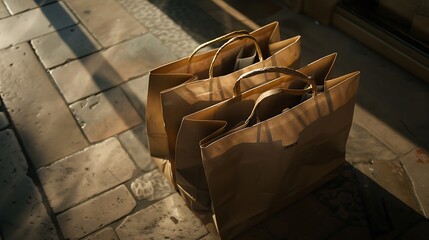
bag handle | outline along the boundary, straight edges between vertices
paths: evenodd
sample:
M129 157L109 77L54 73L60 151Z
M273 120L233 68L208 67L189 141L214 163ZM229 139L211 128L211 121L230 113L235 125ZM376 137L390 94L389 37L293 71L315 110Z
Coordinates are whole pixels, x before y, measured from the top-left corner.
M220 136L224 136L242 129L247 128L252 118L256 115L256 119L259 123L261 121L260 120L257 114L256 114L260 105L262 101L271 96L280 94L297 95L304 95L306 94L314 88L311 84L310 86L304 89L297 89L277 88L268 90L262 93L256 100L251 112L245 121L240 122L240 124L238 124L230 130ZM313 94L314 95L315 94L313 90Z
M226 34L222 36L216 38L212 40L206 42L198 46L191 54L188 58L188 61L189 63L196 53L205 47L206 47L212 44L222 41L227 40L239 35L249 35L248 31L244 30L238 30Z
M245 38L251 39L255 46L259 60L259 61L263 61L263 58L262 51L257 40L252 36L247 34L248 35L241 35L234 37L229 40L219 48L213 58L209 68L209 79L212 78L213 78L213 70L214 64L221 51L227 46L233 42L239 40L241 40Z
M254 106L249 116L246 120L244 125L247 126L251 119L256 115L257 120L260 121L257 114L256 113L262 101L263 101L267 98L274 95L304 95L308 93L310 91L314 89L311 85L309 88L301 89L296 89L278 88L269 90L263 93L259 96L255 102Z
M260 120L257 114L256 113L262 101L267 98L274 95L284 94L285 95L303 95L314 89L311 85L309 88L308 88L302 89L294 89L278 88L269 90L263 93L258 97L250 114L243 124L240 128L241 129L247 127L252 118L256 115L257 121L260 122ZM314 91L313 91L313 97L314 95Z
M234 97L240 95L241 95L241 88L240 83L242 79L248 78L257 75L267 73L280 73L298 78L298 79L303 81L308 84L310 84L314 94L315 95L317 94L317 90L316 83L311 77L304 74L296 70L287 67L283 67L276 66L272 67L266 67L253 70L242 75L237 79L233 87L233 95Z

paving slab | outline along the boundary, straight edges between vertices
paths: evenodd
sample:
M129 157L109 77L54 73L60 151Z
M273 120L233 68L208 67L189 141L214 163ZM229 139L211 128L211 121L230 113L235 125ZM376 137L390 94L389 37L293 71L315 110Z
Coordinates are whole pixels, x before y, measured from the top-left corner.
M22 150L16 137L14 133L11 129L6 129L0 132L0 184L13 185L19 182L26 177L28 169L28 165L24 156Z
M0 1L0 19L3 18L10 16L10 15L6 7L2 1Z
M152 201L162 199L175 192L174 188L170 184L164 176L160 173L158 169L152 171L144 174L132 181L131 185L131 189L134 195L139 200L143 200Z
M6 112L0 112L0 130L4 129L5 128L9 125L9 122L5 113Z
M81 126L85 134L91 142L95 142L100 141L119 133L127 130L141 123L143 121L120 88L114 88L107 91L77 102L69 106Z
M74 239L83 237L117 220L131 212L137 204L131 194L124 185L121 185L116 188L104 193L62 213L56 216L65 239Z
M347 161L354 163L376 161L387 161L396 159L398 156L384 144L379 140L358 124L354 123L350 131L348 141L346 147L346 157Z
M15 135L11 129L0 131L0 213L0 228L2 231L2 236L6 239L58 239L57 233L55 228L44 204L38 188L27 175L28 167L27 163Z
M109 227L107 227L86 238L82 239L85 240L119 240L119 239L113 229Z
M50 205L54 212L59 212L71 207L124 182L128 180L132 177L135 167L128 155L124 150L117 139L112 138L71 155L37 171L40 181L49 201Z
M403 135L385 123L382 119L378 118L365 109L359 105L355 105L354 116L353 122L363 126L371 135L376 136L379 141L383 141L383 144L387 146L392 151L399 156L403 155L409 152L416 147L417 147L415 143L406 136Z
M416 148L402 158L401 162L404 166L405 170L412 182L414 190L421 205L423 211L426 217L429 218L429 153L425 149L421 148Z
M168 197L153 204L146 208L141 210L134 214L127 217L116 229L117 234L121 240L148 239L198 239L204 236L208 233L206 228L202 224L200 220L194 215L186 205L184 201L179 194L176 193Z
M121 5L114 0L94 0L90 1L84 0L67 0L67 2L76 13L80 19L94 35L97 39L105 48L132 38L147 32L147 29L144 27L135 19L123 9Z
M58 2L35 9L0 20L0 49L23 42L27 41L39 36L76 24L77 20L66 6L62 2ZM33 23L35 24L28 24Z
M103 47L93 38L81 24L79 24L74 26L33 39L31 43L45 68L49 69L62 64L66 62L89 54L99 50Z
M131 79L143 75L153 68L175 59L166 47L163 46L159 40L149 33L143 35L117 45L105 50L71 62L62 66L53 69L51 73L55 81L68 103L70 103L101 91L112 87Z
M362 163L354 165L360 172L364 174L370 179L380 185L383 189L391 194L406 204L411 208L417 210L415 211L420 211L420 207L414 193L413 188L405 170L399 160L393 160L395 161L382 162Z
M30 157L33 164L36 169L53 162L72 153L82 149L88 145L69 109L58 92L52 84L48 75L36 57L33 51L28 43L23 43L14 47L0 51L0 94L23 144L23 146Z
M3 0L8 9L9 9L10 13L14 15L18 13L23 12L27 10L35 8L57 1L58 0Z
M213 232L208 232L210 233L204 236L205 237L200 238L200 240L221 240L219 234L216 232L217 233ZM265 237L264 235L265 239L267 239L266 234ZM258 239L262 239L264 238L260 238Z
M121 87L137 111L144 120L146 117L147 95L149 79L149 75L145 75L136 79L131 80L121 85Z
M359 182L360 189L362 193L363 203L367 213L369 226L374 237L378 237L383 236L384 239L393 239L403 232L418 221L423 218L421 208L413 190L410 180L398 159L393 161L381 161L370 163L361 163L356 165L356 176Z
M146 172L152 170L156 167L152 159L148 148L148 144L146 128L144 124L138 126L119 135L118 137L120 141L131 157L137 165L141 170Z
M48 240L59 239L57 232L51 218L47 213L47 209L43 203L41 195L38 188L29 177L25 177L15 184L11 186L1 186L2 197L1 198L1 214L0 219L2 232L5 239L44 239Z

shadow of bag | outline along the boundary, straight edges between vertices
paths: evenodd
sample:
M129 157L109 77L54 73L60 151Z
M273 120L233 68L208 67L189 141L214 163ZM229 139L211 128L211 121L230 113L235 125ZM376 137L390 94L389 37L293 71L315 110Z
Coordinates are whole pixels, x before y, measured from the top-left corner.
M300 72L279 67L254 70L240 77L238 81L250 76L271 71L277 71L293 75L293 78L303 80L301 86L273 84L278 81L291 83L290 77L281 77L259 87L240 94L233 98L192 114L192 122L201 123L200 129L194 128L195 133L208 126L209 130L199 143L204 173L206 178L216 225L222 239L229 239L250 228L332 178L337 169L345 162L345 147L352 121L356 93L358 88L360 72L356 72L325 81L322 92L316 94L317 84L313 79ZM244 118L236 119L238 105L249 106ZM311 90L313 95L309 98L292 98ZM219 114L225 116L219 121ZM312 87L306 87L309 81ZM245 103L249 100L252 104Z
M200 142L202 140L211 134L217 134L216 132L226 121L229 125L221 130L226 131L230 129L246 119L250 113L256 99L248 98L237 101L233 101L220 107L213 107L215 112L211 112L210 110L197 112L188 115L183 118L177 137L175 156L175 169L176 184L179 191L190 207L193 211L210 210L211 205L209 191L202 163L201 155ZM326 79L330 78L332 69L336 58L336 54L331 54L296 70L310 76L316 81L318 85L323 85ZM260 86L258 89L252 91L262 92L267 89L279 87L286 88L303 88L303 82L294 78L293 76L285 76ZM231 91L235 91L235 95L240 95L241 89L239 86L244 85L249 78L239 81L231 87ZM211 120L206 120L201 114L213 114ZM253 97L258 96L253 93Z
M189 98L205 100L205 98L200 95L201 91L210 92L210 86L206 86L207 81L212 82L211 87L221 81L223 85L228 79L235 79L243 73L242 69L248 69L248 66L235 72L236 61L237 55L241 54L243 49L247 52L255 50L254 43L248 39L242 39L231 42L220 52L216 49L202 54L192 56L191 59L185 58L165 65L153 70L149 74L149 83L146 115L149 147L151 155L155 157L169 159L175 156L169 150L175 145L167 144L172 143L178 130L171 130L173 139L168 139L166 131L172 125L174 129L178 129L183 114L181 110L191 111L205 106L191 102L187 102ZM300 52L299 39L289 40L288 42L280 41L278 23L274 22L254 31L250 34L256 41L261 50L261 54L267 58L274 55L284 47L290 48L289 55L281 55L287 59L279 61L292 64L297 64ZM174 117L170 116L170 111L177 112L178 117ZM221 101L222 99L213 99L209 104ZM171 95L177 96L181 100L171 99ZM209 78L209 72L214 76L219 76L214 78ZM185 97L182 91L187 91ZM213 62L211 71L208 70ZM213 61L216 54L217 60ZM229 96L224 94L224 99Z

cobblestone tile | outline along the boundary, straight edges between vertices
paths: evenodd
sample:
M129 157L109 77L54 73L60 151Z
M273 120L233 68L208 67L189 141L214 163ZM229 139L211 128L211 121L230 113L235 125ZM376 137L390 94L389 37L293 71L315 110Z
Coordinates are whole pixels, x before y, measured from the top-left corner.
M73 15L62 2L58 2L32 10L0 20L0 49L8 47L15 44L30 40L36 37L73 25L77 23L77 21L73 16Z
M9 125L9 122L7 118L5 113L4 112L0 112L0 130L4 129L5 128Z
M268 230L278 238L283 239L325 239L340 228L344 226L344 223L336 218L327 208L314 198L310 196L307 196L283 210L263 223L267 226Z
M85 134L91 142L96 142L102 140L136 126L142 122L141 118L130 103L120 88L115 88L110 90L77 102L69 106L80 124Z
M380 141L358 124L353 124L350 132L346 148L346 159L350 162L354 163L374 161L386 161L395 159L399 156L396 154Z
M131 80L121 86L127 96L142 118L145 119L146 115L147 95L148 85L149 75L145 75L145 76L137 78L138 79Z
M7 129L0 132L0 212L0 228L5 239L58 239L57 233L51 219L48 214L45 206L42 201L42 198L38 189L31 179L26 174L28 169L28 165L17 140L12 130Z
M2 1L0 1L0 19L3 18L10 16L10 15L7 9Z
M429 217L429 157L429 153L425 149L421 148L416 148L401 159L402 164L403 164L406 171L413 184L413 186L424 213L426 217Z
M83 239L84 240L119 240L116 234L112 228L108 227L109 228L105 228L92 235L88 237Z
M119 139L122 144L142 171L149 171L155 168L155 164L154 164L149 152L148 147L146 127L144 124L123 133L119 135Z
M101 49L101 47L93 38L82 25L76 25L71 27L36 38L31 41L31 43L45 68L52 68L66 62L89 54Z
M58 0L3 0L5 4L11 13L12 14L14 15L18 13L44 5L50 3L57 1Z
M127 154L116 139L113 138L92 146L58 161L47 167L40 168L37 172L50 204L54 212L59 212L84 201L95 195L107 190L124 182L131 178L135 169L134 165Z
M25 43L8 49L0 50L0 94L8 111L26 150L29 155L36 169L48 164L79 150L87 146L87 142L83 136L70 111L59 94L51 83L47 74L38 61L34 53L29 44Z
M225 27L213 18L209 16L194 4L184 1L171 1L167 4L164 4L163 1L129 0L119 0L117 1L142 24L150 30L148 31L158 38L179 58L188 56L194 49L202 43L224 34L229 31Z
M134 180L131 184L131 189L134 194L138 200L144 199L150 201L158 200L166 197L176 191L173 188L164 176L160 173L158 169L149 172L144 174L138 178Z
M105 50L80 59L54 69L51 73L56 83L69 104L83 98L119 84L132 78L140 76L146 73L151 69L156 67L164 63L174 60L174 57L162 43L152 35L148 33Z
M206 229L201 223L199 219L191 212L180 195L176 193L146 208L141 210L134 214L127 217L115 231L121 240L128 240L141 239L143 235L145 239L198 239L207 234L208 233Z
M57 219L63 234L65 238L74 239L83 237L107 225L131 212L136 205L136 203L131 194L124 185L118 187L102 194L62 213L57 216Z
M94 0L90 1L84 0L67 0L67 2L76 13L81 20L105 48L132 38L147 32L147 29L145 28L122 8L115 0Z

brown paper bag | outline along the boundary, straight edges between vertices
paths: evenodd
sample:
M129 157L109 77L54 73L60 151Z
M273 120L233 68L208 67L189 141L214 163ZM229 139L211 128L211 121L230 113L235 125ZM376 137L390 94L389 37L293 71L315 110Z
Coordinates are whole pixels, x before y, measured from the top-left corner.
M259 57L259 62L243 68L226 75L218 77L213 77L213 68L209 66L209 78L182 84L176 87L165 90L160 93L164 126L168 141L169 153L169 159L172 164L174 170L174 161L176 137L183 117L189 114L210 106L214 104L232 97L233 95L232 89L237 78L244 73L261 67L277 65L296 67L300 56L300 37L298 36L277 42L269 45L269 55L262 54L263 50L259 48L258 43L253 40ZM234 38L229 41L220 48L213 58L211 65L219 60L224 60L219 57L223 50L227 48L229 44L241 39L248 40L252 40L249 36L243 36ZM261 84L265 82L267 78L263 76L257 76L245 82L243 89L247 89Z
M243 34L243 31L235 31L201 45L189 57L174 61L153 70L149 73L149 80L146 115L149 147L152 156L162 158L169 158L167 138L164 127L164 123L161 104L160 92L179 85L185 82L193 81L199 79L205 79L208 77L209 67L217 50L216 49L200 54L195 53L203 47L221 40L227 40L239 34ZM215 70L214 74L217 76L225 75L233 71L237 55L243 50L243 43L237 42L230 45L219 57L223 61L217 61L214 66ZM279 28L277 22L273 22L250 33L258 42L263 50L268 53L269 45L280 40ZM249 43L244 46L246 52L253 48L253 44Z
M179 191L186 201L192 210L197 211L210 209L210 197L202 163L200 145L200 141L219 128L219 124L224 124L217 121L228 119L228 125L236 125L250 114L248 112L252 107L254 103L251 99L240 104L234 109L231 105L229 108L231 112L235 112L235 114L223 114L222 111L217 111L216 120L206 121L200 121L199 116L200 112L184 116L179 132L176 143L175 162L175 167L176 183ZM336 54L332 54L313 62L302 68L298 69L299 72L312 76L319 85L323 85L325 79L330 78L331 71L336 58ZM300 80L284 81L292 79L294 77L284 77L283 79L269 82L267 86L260 86L260 88L267 89L281 86L285 87L299 88L303 87ZM241 82L236 82L234 86L231 86L231 91L234 91L237 96L241 91L241 87L249 78ZM266 90L257 90L260 92Z
M231 99L200 111L184 118L182 126L187 122L197 123L193 135L204 136L199 131L205 131L205 138L199 142L203 167L209 190L214 216L220 235L224 239L229 239L250 228L327 181L334 176L333 174L345 162L345 147L352 121L355 99L359 81L359 71L333 79L327 80L323 83L323 91L316 95L313 78L309 78L304 74L296 72L293 77L281 77L260 87L248 91ZM306 89L307 81L312 81L313 96L306 100L296 96L291 89ZM256 70L246 76L267 72L267 70ZM298 78L304 81L300 85L295 81L300 74L305 75ZM286 92L275 89L279 87L290 89ZM303 90L295 90L296 93L302 94ZM292 73L288 68L287 73Z

